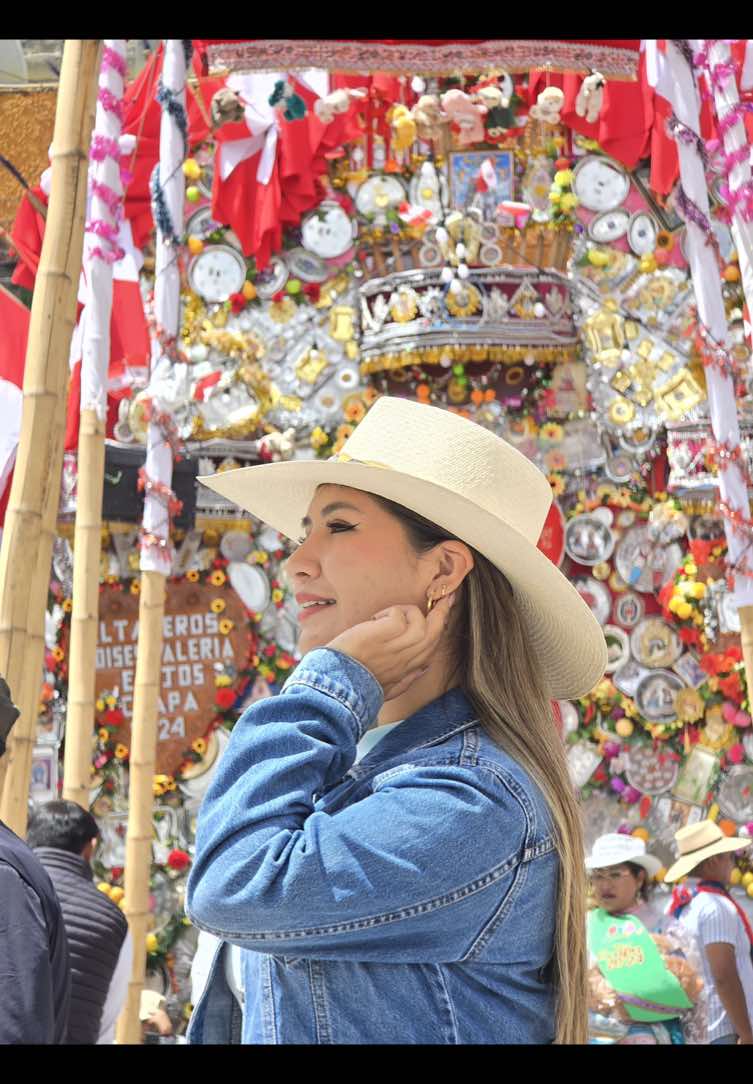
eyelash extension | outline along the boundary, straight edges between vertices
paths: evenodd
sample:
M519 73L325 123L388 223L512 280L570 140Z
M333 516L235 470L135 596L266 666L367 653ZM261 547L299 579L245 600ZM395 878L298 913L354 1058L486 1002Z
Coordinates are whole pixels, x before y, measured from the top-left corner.
M332 533L341 533L355 529L358 524L350 524L339 521L337 521L326 524Z

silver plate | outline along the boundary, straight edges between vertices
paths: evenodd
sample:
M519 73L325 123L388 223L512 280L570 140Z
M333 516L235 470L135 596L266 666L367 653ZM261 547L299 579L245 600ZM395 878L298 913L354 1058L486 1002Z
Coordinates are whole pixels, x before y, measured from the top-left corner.
M602 626L607 623L611 607L611 595L606 585L591 577L581 576L573 579L572 584L592 611L599 622Z
M665 669L672 666L680 657L683 652L683 645L676 631L658 615L652 615L641 621L632 631L630 641L633 657L642 665L650 669Z
M719 807L725 815L739 824L753 820L753 766L747 765L738 765L725 772L718 788L716 797Z
M655 251L656 239L659 229L657 222L647 211L642 210L634 213L631 217L627 233L628 243L632 251L639 257Z
M650 675L651 671L643 667L631 658L621 667L615 672L612 678L613 683L617 689L625 695L634 698L639 683L644 677Z
M685 688L684 682L672 671L659 669L651 672L643 677L638 684L635 695L636 705L643 716L650 721L657 723L673 723L676 719L676 714L674 706L675 695L680 689Z
M607 624L603 629L608 651L608 661L604 671L609 674L624 665L630 656L630 644L629 637L625 630L615 625Z
M421 267L426 268L434 268L442 265L443 259L441 251L438 245L433 243L425 243L420 248L418 254L418 262Z
M594 515L577 515L568 522L565 532L565 549L569 557L578 564L592 566L609 559L615 547L615 538L608 525Z
M633 744L628 753L628 767L626 771L626 777L629 784L644 794L655 796L668 792L675 784L679 768L679 763L665 754L655 752L651 744Z
M627 531L617 546L615 556L617 571L628 585L640 591L651 592L656 588L661 587L679 566L683 558L683 549L676 541L668 546L652 545L646 525L638 525Z
M236 562L243 561L254 548L254 544L248 532L231 530L224 533L220 542L220 551L223 557L230 561Z
M632 591L626 591L615 598L613 610L613 619L617 624L626 629L634 628L644 615L644 604L639 595Z
M267 300L283 288L289 276L288 265L279 257L275 256L271 259L267 267L257 274L254 284L259 298Z
M322 284L330 275L331 271L321 258L301 247L289 251L285 255L285 260L292 275L306 283Z
M487 266L496 266L502 262L502 251L498 245L493 243L483 244L480 250L479 257L480 262Z
M609 243L622 237L627 231L631 216L630 212L625 207L618 207L613 210L597 214L588 226L588 234L595 241L599 243Z
M228 578L232 586L248 610L255 613L263 613L269 604L271 596L271 588L268 578L260 568L243 562L230 562L227 567Z
M605 466L605 473L610 480L618 484L622 484L628 482L634 474L636 467L632 458L626 454L623 455L618 454L608 457Z

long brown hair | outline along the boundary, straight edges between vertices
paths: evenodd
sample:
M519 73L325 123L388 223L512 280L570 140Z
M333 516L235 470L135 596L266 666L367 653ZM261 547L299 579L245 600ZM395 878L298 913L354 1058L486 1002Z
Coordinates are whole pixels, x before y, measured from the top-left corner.
M464 580L453 608L459 683L478 713L479 721L489 736L524 768L541 789L550 810L560 863L555 938L556 1042L562 1044L586 1043L587 1031L586 889L582 824L578 801L569 777L563 744L558 738L541 662L534 657L509 581L489 560L473 549L474 567ZM414 549L420 554L455 536L408 509L374 494L369 494L401 522Z

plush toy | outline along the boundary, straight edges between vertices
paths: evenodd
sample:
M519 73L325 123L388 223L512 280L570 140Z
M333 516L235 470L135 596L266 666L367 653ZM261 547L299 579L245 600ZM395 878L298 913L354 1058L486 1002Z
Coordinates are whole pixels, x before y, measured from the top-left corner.
M244 117L244 106L238 94L229 87L223 87L214 94L211 101L211 118L213 127L217 128L228 122L235 122L242 121Z
M274 462L282 460L289 460L295 452L295 431L292 427L282 432L275 430L256 441L260 459L264 462Z
M304 118L306 114L306 106L304 100L296 93L291 85L283 80L278 80L268 101L269 106L280 108L286 121L291 121Z
M391 109L389 116L392 132L392 149L398 152L409 149L415 141L417 133L417 125L410 111L405 105L397 104Z
M417 135L420 140L428 142L435 142L440 140L442 132L442 125L448 123L448 116L443 112L438 98L433 95L422 95L415 104L411 112L416 125Z
M483 118L486 112L486 107L475 103L469 95L457 89L452 89L442 95L441 104L450 121L454 131L458 133L458 143L463 146L484 141L484 131Z
M564 93L560 88L549 86L539 93L536 104L529 110L529 116L546 124L554 126L560 123L560 112L564 103Z
M343 88L334 91L322 98L316 100L314 104L314 111L317 116L325 125L331 123L337 115L346 113L350 107L351 101L366 98L368 91L364 88Z
M579 90L575 104L575 110L578 116L584 117L588 123L595 123L599 116L603 101L604 88L606 84L605 78L598 71L593 71L590 75L585 78Z
M490 108L485 118L485 126L487 139L491 142L497 142L505 138L508 130L514 126L515 122L515 117L511 107L495 106Z
M500 87L495 84L489 84L478 88L473 96L473 100L482 105L488 110L498 107L507 108L509 105L509 99L505 97Z

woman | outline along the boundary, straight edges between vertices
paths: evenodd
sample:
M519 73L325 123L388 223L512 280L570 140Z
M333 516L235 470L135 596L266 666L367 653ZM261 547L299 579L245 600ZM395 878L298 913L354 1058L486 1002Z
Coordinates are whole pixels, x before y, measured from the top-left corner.
M385 396L379 400L333 460L266 464L213 476L206 484L300 543L286 569L300 607L302 660L279 696L256 703L239 720L200 813L186 905L192 922L244 950L242 1042L427 1043L584 1042L586 1035L585 903L580 815L553 722L550 699L578 696L593 687L603 672L607 650L600 628L577 592L535 546L552 499L547 481L525 458L490 432L447 411ZM238 1024L220 950L189 1030L191 1042L227 1041ZM386 732L356 764L359 743L373 726Z
M588 917L589 979L589 1028L592 1042L617 1042L624 1045L705 1042L699 959L693 943L676 923L654 918L648 905L651 882L661 868L661 861L647 853L643 839L616 833L597 838L586 864L596 905Z

